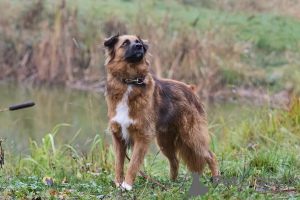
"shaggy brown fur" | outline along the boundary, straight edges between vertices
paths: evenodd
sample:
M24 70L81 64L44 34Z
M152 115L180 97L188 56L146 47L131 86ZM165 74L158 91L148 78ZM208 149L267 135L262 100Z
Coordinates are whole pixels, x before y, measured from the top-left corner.
M209 148L209 134L207 128L206 116L203 105L199 97L195 91L195 86L172 80L166 79L158 79L149 73L149 64L145 57L148 48L144 41L137 36L127 35L121 36L117 35L105 40L104 44L107 55L106 69L107 67L106 98L108 106L108 116L110 120L110 129L112 133L115 156L115 182L118 186L122 182L126 189L130 189L143 162L144 157L148 149L151 140L155 138L163 154L168 158L170 166L170 179L175 180L178 174L179 161L177 155L182 158L190 171L195 172L202 173L207 163L210 168L213 176L218 175L218 168L215 154ZM128 62L125 58L130 50L131 45L142 44L144 52L143 58L135 62ZM133 151L124 182L124 161L126 149L129 143L133 143ZM124 83L124 79L144 77L145 87L139 87Z

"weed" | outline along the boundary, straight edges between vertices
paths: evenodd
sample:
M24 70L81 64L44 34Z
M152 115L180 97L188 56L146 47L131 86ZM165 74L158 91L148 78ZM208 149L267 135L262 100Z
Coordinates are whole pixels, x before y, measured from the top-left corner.
M79 130L67 144L54 145L54 139L60 132L60 127L70 125L60 124L53 128L52 132L44 137L41 144L31 140L30 155L13 155L6 150L6 161L4 167L1 171L0 184L0 197L29 198L37 197L48 198L62 197L95 198L103 194L108 198L117 198L120 194L112 183L114 171L114 154L111 146L102 139L100 135L96 135L90 146L90 150L86 153L77 151L72 145L73 140L80 134ZM212 137L214 150L218 158L222 178L243 177L249 178L254 175L256 183L259 177L270 177L278 179L286 176L298 178L300 165L298 153L300 149L299 137L299 99L294 98L292 105L287 109L271 109L266 107L259 112L254 112L254 116L250 119L244 120L242 119L228 126L226 120L220 125L210 125L210 131L214 132L218 128L218 139ZM182 164L179 171L179 177L174 183L168 180L169 167L167 162L159 152L155 155L147 155L142 170L153 179L168 187L166 190L152 183L140 176L136 179L133 191L121 193L122 198L157 199L169 199L188 198L187 194L192 182L191 176ZM255 185L244 187L226 187L222 184L214 188L210 180L211 174L208 168L200 179L204 185L209 186L210 190L203 199L217 198L221 199L255 198L262 199L272 197L298 197L298 194L289 192L273 193L260 193ZM48 186L43 183L43 177L50 177L55 179L55 183ZM284 189L288 186L284 186L280 189Z

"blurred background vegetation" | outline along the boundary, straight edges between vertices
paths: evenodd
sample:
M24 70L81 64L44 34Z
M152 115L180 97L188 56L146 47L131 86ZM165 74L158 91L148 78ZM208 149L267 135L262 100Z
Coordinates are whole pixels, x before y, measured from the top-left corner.
M149 59L154 73L159 77L166 77L197 85L197 90L204 98L217 97L225 99L237 94L246 97L263 98L267 91L271 94L280 94L280 102L294 91L299 95L300 91L299 83L300 45L300 2L296 0L242 0L238 1L230 0L168 0L164 1L154 0L141 1L127 0L100 1L94 0L32 0L28 1L8 0L0 0L0 80L17 80L24 83L62 83L74 87L86 89L103 87L103 79L105 74L103 42L105 38L117 33L124 34L136 34L149 41L150 47ZM78 42L78 49L73 41L73 37Z

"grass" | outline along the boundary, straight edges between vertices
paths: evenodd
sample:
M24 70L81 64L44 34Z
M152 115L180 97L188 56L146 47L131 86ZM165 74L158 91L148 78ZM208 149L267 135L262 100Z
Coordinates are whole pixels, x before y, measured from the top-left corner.
M31 141L30 155L15 154L5 151L5 166L0 172L0 197L7 199L17 198L22 199L29 199L38 197L51 199L62 198L98 199L104 195L106 199L116 199L121 198L128 199L177 199L188 198L187 194L192 182L192 177L185 167L181 164L178 179L174 182L168 181L168 163L161 154L155 155L148 154L144 161L143 171L153 179L167 186L165 190L138 175L133 191L119 191L112 182L114 178L114 154L111 145L105 143L100 136L96 135L88 152L79 152L72 146L72 142L80 132L78 132L68 144L54 144L54 138L63 133L58 130L62 126L69 126L66 124L62 124L55 127L51 133L45 136L41 143ZM300 165L299 158L300 142L299 128L300 118L300 99L294 99L292 106L286 109L271 109L266 107L259 112L255 112L254 116L235 123L228 123L221 119L221 124L210 124L210 131L215 132L217 137L212 137L211 147L217 156L222 178L246 177L243 184L248 186L233 186L227 187L221 184L213 188L208 167L200 178L203 184L210 188L209 192L203 197L194 197L198 199L247 199L288 198L299 198L299 193L285 192L276 192L274 187L269 186L259 187L260 179L270 177L278 180L283 177L289 177L297 179L297 186L289 187L285 184L276 189L300 189L300 180L299 173ZM54 184L46 185L43 181L43 177L50 177L56 180ZM246 184L247 179L251 179L254 175L254 187Z

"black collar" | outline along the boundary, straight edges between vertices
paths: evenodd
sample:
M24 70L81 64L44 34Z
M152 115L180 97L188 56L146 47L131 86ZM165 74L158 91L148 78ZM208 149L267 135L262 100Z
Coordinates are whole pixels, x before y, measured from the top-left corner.
M141 76L143 77L139 77L131 79L132 78L123 79L123 82L127 84L133 85L139 87L146 87L146 83L144 83L145 77L147 76Z

